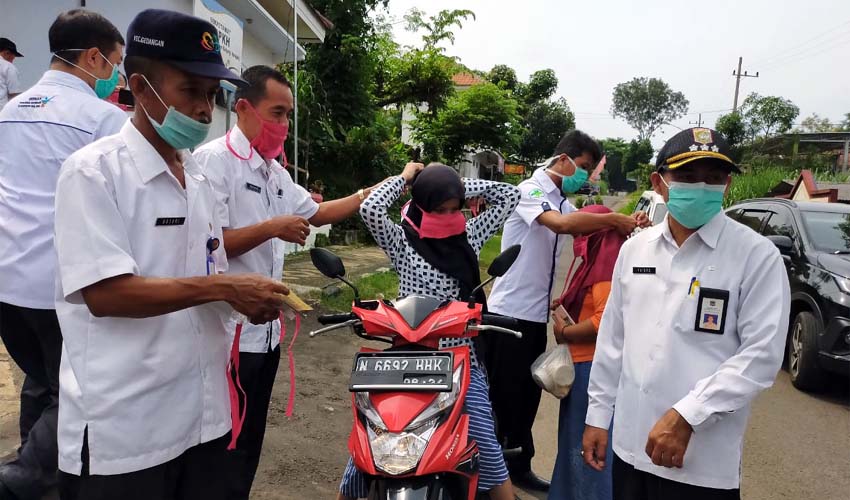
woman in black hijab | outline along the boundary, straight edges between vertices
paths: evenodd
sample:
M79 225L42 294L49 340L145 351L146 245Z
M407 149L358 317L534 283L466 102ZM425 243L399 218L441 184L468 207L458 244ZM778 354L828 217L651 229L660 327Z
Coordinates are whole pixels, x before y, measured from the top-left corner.
M521 199L517 187L507 184L477 179L463 179L450 167L434 163L424 168L419 163L409 163L400 176L389 179L375 190L361 205L361 216L378 244L389 256L400 277L399 292L400 297L417 294L444 300L467 300L471 292L480 282L478 256L485 242L499 230ZM477 360L474 347L468 339L445 339L440 342L440 348L468 345L470 349L471 378L465 404L469 417L469 434L478 444L481 464L478 487L479 491L487 491L492 500L515 499L500 445L496 438L486 378ZM340 498L361 498L369 494L366 478L349 463L340 488ZM403 193L407 185L411 185L412 200L402 209L403 224L395 224L388 215L388 209ZM461 210L466 199L483 197L489 207L476 217L466 220ZM478 300L483 302L483 291Z

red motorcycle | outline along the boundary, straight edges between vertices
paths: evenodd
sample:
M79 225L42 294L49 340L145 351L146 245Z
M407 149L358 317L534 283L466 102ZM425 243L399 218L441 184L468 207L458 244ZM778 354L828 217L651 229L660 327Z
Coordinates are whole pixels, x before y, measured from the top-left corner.
M416 295L395 301L383 300L362 301L355 286L345 279L345 269L341 259L326 249L311 249L311 258L316 268L326 276L341 280L353 289L355 298L351 313L319 316L318 321L328 327L311 332L309 337L349 327L361 338L392 344L386 350L378 350L364 347L356 354L350 378L354 423L348 447L356 467L372 479L368 498L372 500L469 500L477 498L478 466L478 447L468 434L468 416L464 410L464 403L470 380L470 360L468 346L439 349L439 340L443 338L473 338L483 330L518 336L515 320L482 312L482 305L474 302L447 301ZM517 245L508 249L495 259L487 271L490 276L479 288L505 273L517 258L521 246Z

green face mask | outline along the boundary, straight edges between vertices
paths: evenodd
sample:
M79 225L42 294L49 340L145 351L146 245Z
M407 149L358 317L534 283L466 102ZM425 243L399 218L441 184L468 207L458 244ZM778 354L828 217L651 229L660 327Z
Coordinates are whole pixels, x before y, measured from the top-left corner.
M145 76L141 75L145 80L156 96L167 110L165 117L161 124L155 121L142 106L142 108L151 124L160 137L177 150L194 148L202 142L207 137L212 123L203 123L193 119L186 115L178 111L172 106L167 106Z
M570 176L566 176L547 168L549 172L554 174L562 178L561 189L565 194L571 194L577 192L586 183L589 176L587 171L577 166L573 159L568 156L566 157L574 167L575 171L573 175Z
M112 64L103 54L99 52L100 56L112 66L112 71L111 76L107 79L99 78L90 72L56 54L53 55L70 65L79 69L95 79L94 91L99 99L104 99L110 96L118 85L119 79L119 73L117 65ZM82 51L88 49L70 49L70 51Z
M668 197L667 206L671 216L684 226L690 229L696 229L708 223L715 215L721 211L726 186L702 183L692 183L672 182L668 185L662 176L662 181L668 188Z

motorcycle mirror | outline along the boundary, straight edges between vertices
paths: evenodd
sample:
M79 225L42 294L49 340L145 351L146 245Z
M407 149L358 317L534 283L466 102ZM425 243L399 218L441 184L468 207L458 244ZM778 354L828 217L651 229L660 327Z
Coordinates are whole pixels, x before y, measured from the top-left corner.
M487 271L490 276L497 277L503 276L509 269L517 259L522 246L517 244L510 247L503 252L493 260Z
M314 266L324 275L330 278L340 278L344 277L346 272L342 260L332 252L323 248L312 248L310 251L311 260Z

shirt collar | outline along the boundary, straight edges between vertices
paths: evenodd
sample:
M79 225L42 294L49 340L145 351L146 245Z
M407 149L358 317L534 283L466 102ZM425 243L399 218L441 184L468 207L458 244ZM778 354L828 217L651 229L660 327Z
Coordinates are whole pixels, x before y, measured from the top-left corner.
M250 160L241 160L241 158L236 158L247 163L253 171L261 166L266 165L266 162L256 150L252 152L252 148L248 139L237 124L232 127L229 136L229 142L231 147L238 153L239 157L246 158L250 156Z
M78 77L67 72L56 70L48 70L43 75L39 83L45 83L68 87L88 94L97 99L97 96L92 88L84 81Z
M532 177L533 177L548 194L554 191L559 190L558 186L554 183L546 172L546 167L541 167L536 169Z
M142 180L146 184L161 174L168 172L168 167L164 160L156 150L138 130L130 118L124 125L119 133L126 144L132 160ZM179 150L178 154L183 164L184 173L194 176L201 174L200 166L193 160L192 155L186 150Z
M707 223L698 229L696 234L706 245L712 249L716 248L718 244L720 235L727 221L727 217L723 211L717 214ZM673 247L678 247L670 230L668 220L669 214L661 225L659 233L653 239L663 236Z

